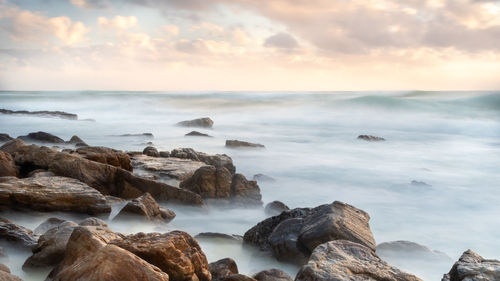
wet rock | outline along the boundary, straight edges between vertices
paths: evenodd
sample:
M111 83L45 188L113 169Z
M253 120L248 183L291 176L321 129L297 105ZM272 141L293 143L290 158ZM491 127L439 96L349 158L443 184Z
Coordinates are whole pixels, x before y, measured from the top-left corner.
M306 208L298 208L282 212L280 215L269 218L261 222L246 232L244 236L244 241L258 246L263 250L268 251L272 251L273 255L278 259L301 264L317 246L323 243L334 240L347 240L362 244L375 251L375 242L369 226L369 215L365 212L350 205L337 201L330 204L322 205L312 209Z
M33 230L33 233L37 235L41 235L43 234L50 229L51 229L58 226L63 223L67 221L66 220L57 218L56 217L52 217L47 219L38 226Z
M0 109L0 114L19 115L31 115L43 117L55 117L65 119L73 120L77 120L78 118L77 114L74 114L61 111L35 111L17 110L19 111L4 109Z
M19 176L19 171L17 166L16 166L14 161L12 157L9 153L2 151L0 151L0 177L10 176L15 177Z
M77 148L76 152L84 158L93 161L110 165L124 169L128 171L132 171L133 169L130 158L127 154L121 151L105 147L85 147Z
M292 278L286 273L281 270L277 269L268 269L270 270L265 270L261 271L253 276L253 278L259 281L293 281L293 278Z
M401 259L401 258L417 260L433 263L438 262L450 262L451 258L442 252L433 250L426 246L422 245L409 241L393 241L381 243L377 246L376 251L377 255L378 255L386 260L395 259Z
M221 280L224 278L229 276L233 274L237 274L239 273L238 268L236 263L233 259L229 258L225 258L209 264L209 269L212 276L212 280L215 281Z
M38 132L30 133L26 136L22 136L18 137L20 139L24 141L33 141L47 143L58 143L62 144L66 142L62 139L54 135L44 132L40 131Z
M466 250L459 259L453 266L449 273L443 276L442 281L493 281L500 280L500 260L491 260L485 259L475 252L471 250Z
M73 144L77 147L86 147L89 145L87 144L79 137L75 135L73 136L72 136L68 143Z
M154 199L149 193L144 193L143 195L137 198L132 200L126 204L114 219L119 219L124 218L131 215L134 216L134 215L147 220L152 221L163 221L168 222L175 218L175 213L171 210L160 207Z
M372 249L354 242L343 240L332 241L322 244L315 248L307 264L302 267L295 278L296 281L337 280L347 280L358 281L377 280L422 281L417 277L407 273L389 265L374 254Z
M381 137L369 135L360 135L356 138L358 139L372 142L385 141L385 139Z
M112 241L111 243L129 251L158 267L169 275L171 280L190 280L211 281L211 276L206 257L195 239L185 232L179 231L173 231L165 234L155 233L150 233L146 234L142 233L126 236L125 238Z
M256 174L253 176L253 180L256 180L258 182L275 182L277 181L273 178L269 176L262 174L258 173L260 174Z
M236 169L231 158L224 154L220 154L210 155L202 152L198 152L191 148L178 148L171 151L170 156L171 157L179 158L184 159L189 159L202 162L208 165L211 165L217 167L224 167L233 174L235 173Z
M8 219L0 217L0 240L4 240L6 241L15 243L20 246L28 248L31 248L36 245L36 237L34 236L32 231L28 229L16 224Z
M12 275L9 268L3 264L0 264L0 280L3 281L22 281L22 279L14 275Z
M184 180L192 176L197 169L205 165L205 163L188 159L181 159L173 157L164 158L162 157L152 157L144 155L133 156L131 160L137 174L144 176L153 176L160 179L164 178L180 180Z
M210 232L203 232L198 234L194 237L197 239L217 239L224 240L229 242L233 242L240 243L243 241L243 237L239 235L234 235L236 234L231 235L222 233Z
M143 151L143 155L144 154L151 157L160 157L160 155L158 151L155 147L151 146L147 146Z
M13 208L25 208L42 211L58 211L75 212L93 214L109 213L112 209L107 203L105 197L100 193L86 184L74 179L65 177L35 177L19 179L12 177L4 177L0 179L0 202L4 205Z
M213 137L207 134L202 133L197 131L192 131L184 135L187 136L193 136L208 137Z
M264 148L265 146L261 144L256 143L252 143L244 141L234 140L226 140L225 146L227 147L234 148Z
M14 139L7 134L1 133L0 134L0 142L5 142L13 140Z
M264 210L266 215L271 216L275 216L280 214L284 211L286 211L290 210L288 206L282 202L280 201L272 201L266 205Z
M214 123L210 118L206 117L204 118L202 118L184 121L179 122L177 125L187 127L193 127L208 128L212 128L212 127Z
M8 153L12 156L14 157L14 153L26 145L22 140L18 139L14 139L14 140L9 141L1 146L0 149L0 150Z

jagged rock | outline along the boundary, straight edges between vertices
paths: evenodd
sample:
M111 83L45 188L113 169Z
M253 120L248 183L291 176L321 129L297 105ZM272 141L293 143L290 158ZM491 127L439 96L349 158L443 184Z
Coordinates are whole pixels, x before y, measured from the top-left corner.
M197 239L220 239L225 240L231 242L241 243L243 241L243 237L239 235L231 235L222 233L208 232L203 232L198 234L194 237Z
M202 133L197 131L192 131L184 135L187 136L194 136L209 137L213 137L207 134Z
M36 245L36 237L34 236L32 231L28 229L16 224L8 219L0 217L0 240L4 240L15 243L23 247L30 248Z
M12 157L9 153L2 151L0 151L0 177L10 176L17 177L19 174L18 167L16 166L14 161Z
M75 135L71 137L71 138L68 142L68 143L73 144L77 147L85 147L89 146L79 137Z
M86 146L86 147L77 148L76 152L84 158L93 161L110 165L130 171L134 170L133 169L130 158L127 154L121 151L105 147L90 147Z
M259 281L293 281L293 278L292 278L286 273L281 270L277 269L268 269L270 270L265 270L261 271L253 276L253 278Z
M275 216L280 214L284 211L286 211L290 210L288 206L282 202L280 201L272 201L266 205L264 210L266 215L271 216Z
M212 127L214 123L210 118L206 117L205 118L201 118L190 120L178 122L177 125L187 127L193 127L208 128L212 128Z
M256 143L252 143L244 141L234 140L226 140L225 146L227 147L234 148L264 148L265 146L261 144Z
M256 174L253 176L253 180L256 180L258 182L275 182L277 181L273 178L269 176L262 174L258 173L260 174Z
M495 281L500 280L500 260L491 260L485 259L478 254L471 250L466 250L459 259L453 266L449 273L443 276L442 281Z
M224 167L230 171L232 175L235 173L236 169L231 158L224 154L220 154L210 155L202 152L198 152L191 148L179 148L171 150L170 157L185 159L190 159L196 161L200 161L208 165L211 165L217 167Z
M0 264L0 281L23 281L22 279L14 275L12 275L9 268L3 264Z
M170 179L183 180L192 176L197 169L205 165L203 162L195 161L188 159L182 159L171 157L166 158L162 157L152 157L144 155L132 156L132 163L137 174L144 176L153 176L160 179L166 178Z
M296 281L330 280L335 281L349 280L356 281L381 281L386 280L409 281L422 281L417 277L391 266L382 260L369 248L360 244L345 240L338 240L332 241L322 244L315 248L307 264L302 267L295 278Z
M9 136L10 135L4 133L0 133L0 142L5 142L13 140L13 138Z
M369 135L360 135L356 138L358 139L372 142L385 141L385 139L381 137Z
M48 211L59 211L76 212L92 214L109 213L112 209L107 203L105 197L100 193L86 184L74 179L65 177L35 177L19 179L12 177L4 177L0 179L0 203L11 208L28 208L33 210Z
M66 142L62 139L54 135L44 132L40 131L38 132L30 133L26 136L19 136L18 138L24 141L34 141L48 143L64 143Z
M154 199L149 193L144 193L143 195L137 198L132 200L126 204L114 219L118 219L132 215L135 215L147 220L154 221L164 221L168 222L175 218L175 213L171 210L160 207Z
M111 243L129 251L158 267L169 275L171 280L190 280L211 281L211 276L206 257L195 239L185 232L179 231L173 231L165 234L155 233L142 233L126 236L125 238L112 241Z
M77 114L74 114L61 111L35 111L17 110L19 111L4 109L0 109L0 114L19 115L32 115L44 117L56 117L64 119L75 120L79 119L78 118Z
M151 146L147 146L143 151L143 155L144 154L148 156L155 157L160 157L160 155L158 151L155 147Z
M233 259L229 258L225 258L209 264L209 269L212 276L212 281L217 281L229 276L233 274L237 274L239 273L238 268L236 263Z
M14 140L9 141L1 146L0 149L0 150L8 153L12 156L14 157L14 153L22 147L26 146L26 145L22 140L18 139L14 139Z
M261 222L246 232L244 236L244 241L258 246L263 250L267 251L270 250L277 259L301 264L317 246L328 241L346 239L364 245L375 251L375 242L369 226L369 215L365 212L350 205L337 201L330 204L322 205L312 209L308 208L298 208L283 212L277 216L271 217Z

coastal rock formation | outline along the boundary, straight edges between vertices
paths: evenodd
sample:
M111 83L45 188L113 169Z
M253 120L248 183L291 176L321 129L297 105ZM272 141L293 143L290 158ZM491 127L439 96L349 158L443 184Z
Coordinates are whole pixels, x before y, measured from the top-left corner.
M205 163L188 159L183 159L172 157L164 158L166 157L152 157L144 155L139 155L137 156L132 156L131 160L136 174L161 179L165 178L169 179L184 180L192 176L196 170L205 165Z
M6 142L12 140L13 140L13 138L9 136L10 135L4 133L0 133L0 142Z
M74 114L61 111L33 111L19 110L19 111L4 109L0 109L0 114L19 115L31 115L43 117L55 117L65 119L73 120L77 120L78 118L77 114Z
M131 252L156 266L168 274L171 280L190 280L211 281L211 276L206 257L195 239L185 232L179 231L173 231L165 234L155 233L140 233L127 236L122 239L116 239L110 243Z
M212 276L212 281L216 281L221 280L233 274L237 274L239 273L238 268L236 263L233 259L229 258L225 258L209 264L209 270Z
M417 277L407 273L389 265L374 254L372 249L354 242L343 240L332 241L322 244L315 248L307 264L302 267L295 278L296 281L308 281L325 280L340 281L344 280L361 281L378 281L387 280L410 281L422 281Z
M40 131L38 132L30 133L26 136L19 136L18 138L24 141L33 141L47 143L59 143L61 144L66 142L62 139L54 135L44 132Z
M28 229L16 224L8 219L0 217L0 240L4 240L6 241L15 243L20 246L28 248L31 248L36 245L37 241L35 236L34 236L32 231Z
M194 136L209 137L213 137L207 134L202 133L197 131L192 131L184 135L187 136Z
M177 125L187 127L193 127L208 128L212 128L212 127L214 123L210 118L206 117L202 118L178 122Z
M86 184L74 179L65 177L59 177L35 177L19 179L12 177L6 177L0 178L0 202L4 205L13 208L28 208L33 210L48 211L61 211L85 213L92 214L109 213L112 209L107 203L105 197L100 193Z
M290 210L288 206L282 202L280 201L272 201L266 205L264 210L266 215L271 216L275 216L280 214L284 211L286 211Z
M372 142L385 141L385 139L381 137L369 135L360 135L356 138L358 139Z
M264 148L265 146L261 144L256 143L252 143L244 141L234 140L226 140L225 146L227 147L234 148Z
M160 155L158 151L155 147L151 146L147 146L143 151L143 154L152 157L160 157Z
M18 168L15 164L15 163L12 157L9 153L2 151L0 151L0 177L12 176L14 177L18 176L19 173Z
M277 269L270 269L268 270L264 270L254 275L253 278L259 281L293 281L293 278L286 273L281 270Z
M114 219L121 219L122 217L133 216L137 216L144 219L151 221L163 221L168 222L175 218L176 215L174 211L160 207L154 199L150 194L146 192L141 196L137 198L132 200L126 204Z
M235 173L236 169L231 158L224 154L220 154L210 155L202 152L198 152L191 148L179 148L173 149L170 153L170 157L185 159L189 159L202 162L208 165L211 165L217 167L225 167L231 174Z
M69 139L68 143L73 144L77 147L84 147L88 146L81 138L75 135L73 136L72 136L70 140Z
M350 205L337 201L330 204L322 205L312 209L308 208L298 208L283 212L277 216L271 217L259 223L245 233L244 238L245 242L259 246L263 250L270 250L277 259L301 264L306 260L314 249L319 245L326 242L334 240L348 240L364 245L373 251L375 251L376 244L369 226L369 215L365 212Z
M22 279L14 275L12 275L9 268L3 264L0 264L0 280L3 281L23 281Z
M459 259L453 266L449 273L444 275L442 281L493 281L500 280L500 260L489 260L485 259L478 254L471 250L466 250Z
M76 153L77 153L84 158L93 161L118 167L130 171L134 170L133 169L129 155L121 151L105 147L91 147L87 146L76 149Z

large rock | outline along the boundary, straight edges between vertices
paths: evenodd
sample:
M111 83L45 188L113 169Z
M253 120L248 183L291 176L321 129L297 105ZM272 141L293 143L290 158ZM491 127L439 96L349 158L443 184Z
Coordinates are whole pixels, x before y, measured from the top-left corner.
M91 214L109 213L111 209L110 205L106 203L106 198L100 193L86 184L74 179L65 177L35 177L20 179L12 177L4 177L0 179L0 203L11 208L28 208L33 210L46 211L58 211L77 212Z
M283 271L278 269L268 269L270 270L265 270L261 271L253 276L253 278L259 281L293 281L293 278Z
M22 140L18 139L14 139L14 140L9 141L4 144L0 147L0 150L8 153L12 156L14 156L14 153L26 145Z
M4 133L0 133L0 142L7 142L13 140L13 138L9 136L10 135Z
M25 136L19 136L18 138L25 141L33 141L47 143L57 143L61 144L66 142L64 140L54 135L44 132L40 131L38 132L29 133L29 134Z
M179 148L173 149L170 153L170 157L185 159L189 159L202 162L208 165L211 165L217 167L224 167L233 174L235 173L236 169L231 158L225 154L220 154L210 155L202 152L198 152L191 148Z
M307 264L302 267L295 278L296 281L315 281L319 280L342 281L346 280L355 281L385 281L389 280L402 281L422 281L417 277L391 266L376 256L372 249L357 243L345 240L329 241L316 247Z
M177 281L190 280L211 281L211 276L206 257L195 239L185 232L177 231L163 234L157 233L147 233L149 234L140 233L112 241L111 243L129 251L158 267L169 275L171 280Z
M126 218L130 216L135 216L151 221L163 221L168 222L175 218L175 212L171 210L160 207L154 199L149 193L144 193L143 195L137 198L132 200L125 205L114 219Z
M182 181L192 176L197 169L205 165L205 163L188 159L181 159L173 157L152 157L144 155L137 155L132 157L132 162L136 174L140 175L153 177L166 180L173 179Z
M375 251L376 244L369 226L369 215L365 212L350 205L337 201L330 204L322 205L312 209L306 208L298 208L283 212L277 216L271 217L261 222L246 232L244 236L244 241L258 246L263 250L267 251L270 250L277 259L302 264L318 245L333 240L348 240L364 245L373 251Z
M127 154L121 151L105 147L90 147L86 146L86 147L77 148L76 152L82 156L83 158L121 168L130 171L134 170L133 169L130 158Z
M241 174L234 174L232 178L231 187L231 192L232 200L240 203L252 205L263 205L262 200L261 202L262 197L260 193L260 189L256 181L251 180L247 180L245 176Z
M234 140L226 140L225 146L227 147L234 148L264 148L265 146L261 144L248 142L244 141Z
M0 217L0 240L4 240L10 242L16 243L17 245L22 247L31 248L35 246L37 242L36 237L34 236L32 231L28 229L16 224L8 219Z
M16 166L14 161L12 157L9 153L2 151L0 151L0 177L11 176L15 177L19 175L18 167Z
M210 118L206 117L205 118L201 118L190 120L178 122L177 125L187 127L193 127L208 128L212 128L212 127L214 123Z
M237 274L239 273L238 268L236 263L233 259L229 258L225 258L209 264L209 269L212 276L212 280L214 281L218 281L223 279L233 274Z
M459 259L453 266L449 273L444 275L442 281L495 281L500 280L500 260L491 260L485 259L478 254L471 250L466 250Z

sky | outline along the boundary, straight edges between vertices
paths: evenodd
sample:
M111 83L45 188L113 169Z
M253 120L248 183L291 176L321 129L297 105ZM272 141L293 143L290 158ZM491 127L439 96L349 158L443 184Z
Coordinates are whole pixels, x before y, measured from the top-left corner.
M500 90L500 1L484 0L121 0L0 0L0 90L148 90L171 91L251 90L272 91L397 90Z

